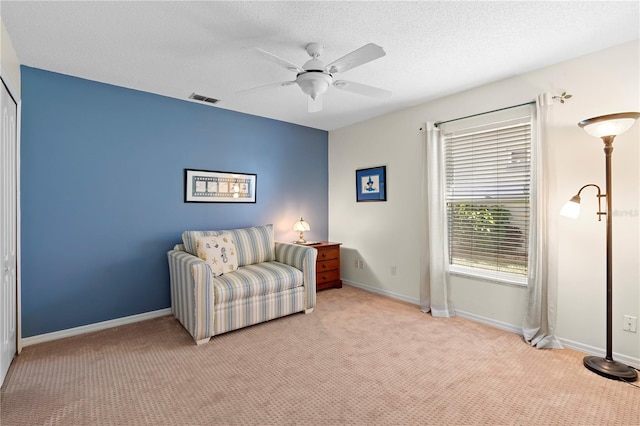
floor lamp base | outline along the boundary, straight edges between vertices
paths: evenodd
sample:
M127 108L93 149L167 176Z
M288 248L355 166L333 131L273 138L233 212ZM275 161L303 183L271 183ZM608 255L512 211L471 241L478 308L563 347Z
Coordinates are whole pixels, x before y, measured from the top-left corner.
M637 371L633 368L613 360L609 360L605 358L594 356L588 356L583 359L584 366L591 371L597 374L613 380L621 380L633 382L637 379Z

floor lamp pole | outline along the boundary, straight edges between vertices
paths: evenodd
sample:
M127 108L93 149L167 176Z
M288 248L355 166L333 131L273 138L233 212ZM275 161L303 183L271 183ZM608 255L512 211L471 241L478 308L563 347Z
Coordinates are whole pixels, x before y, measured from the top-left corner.
M612 325L613 295L613 276L612 253L612 197L611 158L613 150L613 141L615 136L603 136L605 159L606 197L607 201L606 220L606 354L605 358L594 356L586 356L583 361L586 368L600 375L608 378L629 381L634 381L637 377L637 373L635 369L626 365L613 360L612 353L612 336L613 332Z
M603 138L605 145L604 149L605 157L605 179L607 207L606 232L606 359L613 362L612 353L612 330L613 290L612 286L613 280L612 249L612 219L613 221L612 208L611 157L613 150L613 135Z

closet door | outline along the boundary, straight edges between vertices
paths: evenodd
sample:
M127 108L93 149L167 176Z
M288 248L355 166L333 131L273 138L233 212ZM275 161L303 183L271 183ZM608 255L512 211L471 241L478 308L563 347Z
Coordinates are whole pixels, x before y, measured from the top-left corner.
M2 115L0 125L0 269L0 384L3 382L16 351L16 323L17 265L17 133L17 105L2 81L1 86L0 110Z

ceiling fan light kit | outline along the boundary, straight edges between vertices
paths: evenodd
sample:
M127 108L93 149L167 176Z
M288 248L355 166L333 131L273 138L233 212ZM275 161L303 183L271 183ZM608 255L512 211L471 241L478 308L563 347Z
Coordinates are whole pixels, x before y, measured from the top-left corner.
M265 58L290 71L297 73L295 81L288 81L246 90L241 92L248 93L267 88L297 84L308 97L308 112L314 112L322 110L322 96L331 86L365 96L382 98L390 96L391 92L363 84L350 82L345 80L334 80L333 74L346 71L386 55L383 48L373 43L369 43L354 51L325 66L319 57L323 52L323 46L318 43L308 43L305 49L311 58L301 67L262 49L256 47L254 51L261 54Z
M296 83L299 85L303 92L309 96L314 100L320 95L324 94L332 83L333 78L330 74L320 71L311 70L304 73L299 74L296 79Z

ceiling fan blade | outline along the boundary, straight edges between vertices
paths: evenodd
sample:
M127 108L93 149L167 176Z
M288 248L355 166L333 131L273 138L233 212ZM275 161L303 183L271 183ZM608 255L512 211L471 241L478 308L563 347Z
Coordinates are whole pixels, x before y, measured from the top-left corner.
M326 66L325 70L330 73L344 72L353 68L361 65L384 56L387 54L382 47L373 43L369 43L354 51L340 58Z
M311 96L307 96L308 98L308 111L309 113L322 111L323 107L322 97L321 95L317 95L315 99L315 101Z
M304 71L302 68L291 62L269 52L259 48L254 48L250 49L260 54L265 58L290 71L299 73Z
M344 80L336 80L333 84L336 88L347 91L366 96L380 98L385 98L391 96L392 92L382 89L362 84Z
M258 92L269 89L288 86L296 84L296 82L294 81L285 81L283 82L275 83L256 87L248 89L241 90L236 92L236 94L243 95Z

